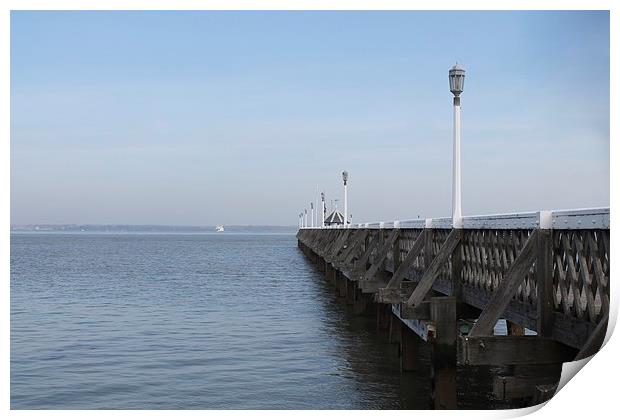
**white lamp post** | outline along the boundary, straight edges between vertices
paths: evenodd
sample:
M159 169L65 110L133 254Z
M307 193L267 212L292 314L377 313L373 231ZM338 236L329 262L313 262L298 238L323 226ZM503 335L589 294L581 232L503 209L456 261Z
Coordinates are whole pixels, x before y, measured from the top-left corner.
M316 187L315 196L315 227L320 227L319 224L319 187L317 183Z
M321 192L321 227L324 227L325 225L325 196L324 192Z
M343 171L342 174L343 181L344 185L344 226L347 227L348 223L348 209L347 188L347 184L348 178L349 176L347 171Z
M308 226L307 219L307 209L304 209L304 227L307 227Z
M465 74L465 70L456 63L449 71L450 90L454 96L453 100L454 110L453 143L453 172L452 195L452 212L453 228L462 228L461 192L461 173L460 150L461 116L460 95L463 91Z
M311 227L312 227L316 226L314 224L315 217L314 216L314 205L311 201L310 205L311 209Z

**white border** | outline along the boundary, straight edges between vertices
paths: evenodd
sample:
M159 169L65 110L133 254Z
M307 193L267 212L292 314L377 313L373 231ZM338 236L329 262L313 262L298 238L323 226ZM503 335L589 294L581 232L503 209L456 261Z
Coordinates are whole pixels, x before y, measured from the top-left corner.
M2 402L6 412L9 408L9 330L9 286L10 166L9 140L10 136L10 84L9 73L10 19L9 10L72 10L77 9L110 10L116 9L131 10L141 9L180 10L208 9L219 10L253 9L272 10L284 9L295 10L351 9L360 10L464 10L465 4L461 1L437 1L433 2L384 0L380 2L364 0L357 1L319 0L266 0L258 2L245 0L195 1L188 0L168 1L143 1L98 0L82 1L6 0L1 3L4 10L0 23L0 40L4 61L1 69L2 91L5 97L1 104L0 120L3 136L0 170L3 178L2 184L4 201L1 211L5 239L2 243L4 282L2 329L4 337L3 362ZM616 381L618 377L618 340L612 338L605 347L580 373L578 378L572 381L541 410L536 412L534 416L561 416L565 418L604 418L615 411ZM618 76L620 69L618 62L618 41L620 37L617 1L533 0L506 0L501 2L493 1L469 1L466 5L471 10L575 10L588 9L611 10L611 115L618 115ZM154 419L183 417L192 418L204 417L206 413L199 411L113 411L12 411L9 416L17 418L36 418L43 417L63 419L100 418L131 418L140 417ZM233 412L211 411L206 415L217 417L237 418L249 415L260 418L283 419L292 416L304 418L319 416L332 416L342 418L370 419L378 415L403 418L416 414L407 412L296 412L284 411L262 412ZM473 411L465 412L423 412L423 416L462 418L496 418L521 416L535 409L497 412ZM613 187L620 174L614 162L618 152L617 137L617 119L611 118L611 177L612 181L611 206L615 207L618 201L618 194ZM612 306L611 323L615 324L617 314L618 288L612 286ZM612 259L617 260L617 247L612 247Z

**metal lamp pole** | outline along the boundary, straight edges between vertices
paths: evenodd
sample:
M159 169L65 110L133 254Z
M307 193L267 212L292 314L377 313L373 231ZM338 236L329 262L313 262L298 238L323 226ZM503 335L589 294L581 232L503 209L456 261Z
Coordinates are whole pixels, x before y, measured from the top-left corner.
M348 173L347 171L343 171L342 175L344 186L344 226L347 227L348 223L348 204L347 189Z
M452 195L452 219L454 228L462 228L461 192L461 168L460 149L461 127L461 114L460 95L463 91L465 74L465 70L456 63L449 71L450 90L454 96L453 101L454 114L453 127L453 166Z
M325 196L324 192L321 192L321 227L324 227L325 225Z
M315 226L314 223L315 218L314 213L314 206L313 202L310 203L311 213L311 227L313 227Z
M315 202L315 216L316 218L315 227L320 227L319 222L319 188L318 184L316 185L315 198L314 196Z

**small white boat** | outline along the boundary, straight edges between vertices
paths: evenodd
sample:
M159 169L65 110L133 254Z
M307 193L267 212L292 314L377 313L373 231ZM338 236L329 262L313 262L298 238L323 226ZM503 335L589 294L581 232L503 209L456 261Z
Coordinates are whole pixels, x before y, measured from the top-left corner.
M215 232L224 232L224 226L222 225L218 225L215 230L217 231Z

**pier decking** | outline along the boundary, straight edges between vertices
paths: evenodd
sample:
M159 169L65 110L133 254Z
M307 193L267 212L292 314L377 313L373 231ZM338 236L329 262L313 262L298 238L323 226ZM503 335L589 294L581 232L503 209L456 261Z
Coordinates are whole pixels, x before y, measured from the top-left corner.
M299 246L335 286L338 292L360 314L376 310L378 327L398 336L402 370L415 369L417 346L432 345L433 400L435 408L458 408L457 379L460 366L515 366L513 375L496 376L491 391L497 399L510 399L531 405L552 397L560 375L519 375L519 367L537 365L540 369L587 357L598 351L604 339L609 311L609 240L609 208L465 217L461 228L454 229L450 218L385 222L300 229L297 236ZM507 335L495 335L494 330L500 318L506 320Z

